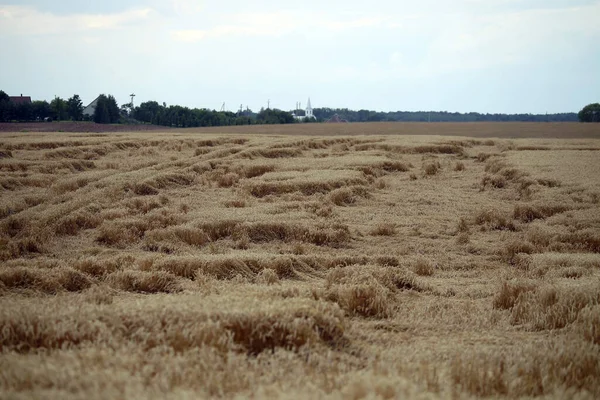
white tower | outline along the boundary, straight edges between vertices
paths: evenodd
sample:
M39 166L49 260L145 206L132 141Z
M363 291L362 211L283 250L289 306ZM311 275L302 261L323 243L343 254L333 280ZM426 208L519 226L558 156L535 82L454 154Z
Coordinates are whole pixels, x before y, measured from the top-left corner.
M313 111L313 109L311 105L310 98L308 98L308 100L306 110L305 118L314 118Z

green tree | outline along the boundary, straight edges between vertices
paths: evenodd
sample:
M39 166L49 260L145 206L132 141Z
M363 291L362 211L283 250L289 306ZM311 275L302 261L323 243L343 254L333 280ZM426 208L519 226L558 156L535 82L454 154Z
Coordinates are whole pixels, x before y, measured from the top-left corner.
M83 111L84 107L79 95L76 94L67 100L67 108L68 116L74 121L79 121L83 119Z
M67 102L63 99L59 97L54 97L56 98L51 101L50 106L52 117L56 120L64 120L68 119L68 115Z
M0 122L8 122L12 119L14 111L14 107L9 97L4 91L0 90Z
M93 119L94 122L103 124L114 123L119 122L120 116L120 112L117 103L115 99L112 95L107 95L102 94L98 97Z
M600 122L600 103L593 103L586 106L578 113L578 117L580 122Z
M133 113L133 117L139 121L148 123L152 123L156 116L160 111L162 107L158 102L154 101L147 101L149 102L144 102L134 109Z
M257 123L262 124L287 124L297 122L294 118L291 113L287 112L277 109L272 109L261 109L257 116Z
M14 108L15 113L14 114L15 118L19 121L30 121L36 119L33 115L33 105L30 103L23 103L16 105Z
M33 101L32 104L32 115L33 119L39 120L43 120L46 118L51 116L51 111L50 104L46 101Z

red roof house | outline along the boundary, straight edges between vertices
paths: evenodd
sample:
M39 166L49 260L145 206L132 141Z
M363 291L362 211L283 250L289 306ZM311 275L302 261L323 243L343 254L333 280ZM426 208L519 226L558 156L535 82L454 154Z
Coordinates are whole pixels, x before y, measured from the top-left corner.
M10 96L9 99L11 102L17 105L26 104L31 104L32 102L31 97L29 96L23 96L21 93L21 96Z

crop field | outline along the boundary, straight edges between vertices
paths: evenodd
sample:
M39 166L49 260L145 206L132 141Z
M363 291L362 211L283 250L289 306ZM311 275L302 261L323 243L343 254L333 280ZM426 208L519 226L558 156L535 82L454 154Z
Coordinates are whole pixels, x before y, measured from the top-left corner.
M103 133L0 132L0 399L190 398L476 398L481 397L600 398L600 127L589 124L300 124L292 126L246 127Z

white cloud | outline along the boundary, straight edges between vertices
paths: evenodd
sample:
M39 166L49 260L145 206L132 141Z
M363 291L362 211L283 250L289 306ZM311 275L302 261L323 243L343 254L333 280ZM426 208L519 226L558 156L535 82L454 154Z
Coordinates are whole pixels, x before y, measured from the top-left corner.
M152 8L139 8L111 14L88 14L58 15L46 12L42 12L32 7L24 6L0 5L0 33L4 35L16 36L62 34L116 29L122 28L150 21L158 16Z
M206 39L233 36L241 37L248 36L265 36L276 37L295 33L306 34L313 34L317 32L327 32L338 34L357 29L394 29L402 26L397 22L393 22L387 17L377 15L364 17L351 16L346 19L332 18L325 12L282 11L280 12L259 12L228 15L224 23L217 23L211 27L200 29L185 29L175 30L171 33L174 39L186 42L193 42Z

